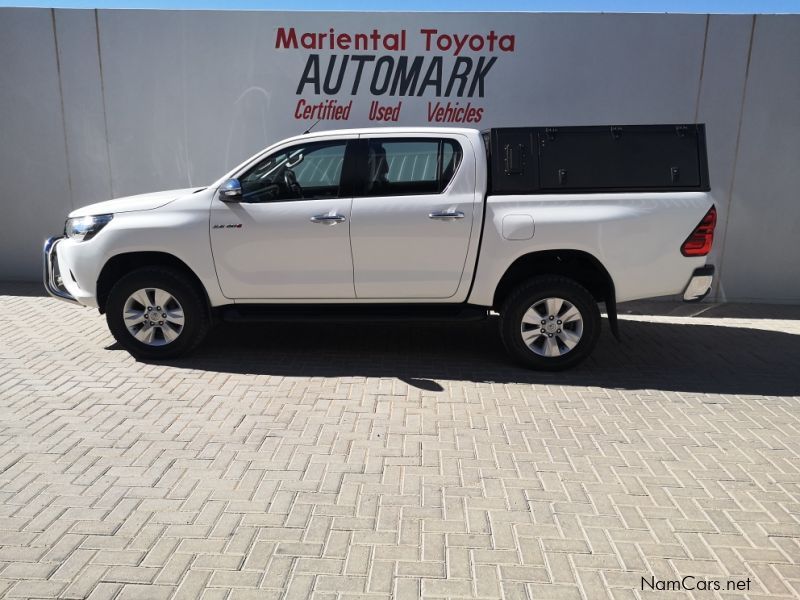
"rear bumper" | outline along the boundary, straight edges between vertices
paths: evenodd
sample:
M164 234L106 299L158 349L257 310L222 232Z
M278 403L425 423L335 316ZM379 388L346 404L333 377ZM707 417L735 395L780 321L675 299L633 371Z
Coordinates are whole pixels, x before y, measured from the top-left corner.
M43 281L46 291L52 296L58 299L71 303L80 304L64 285L62 276L59 269L57 254L57 247L64 237L53 237L45 240L43 251Z
M715 269L714 265L707 265L695 269L683 293L683 300L686 302L698 302L705 298L710 291L712 286Z

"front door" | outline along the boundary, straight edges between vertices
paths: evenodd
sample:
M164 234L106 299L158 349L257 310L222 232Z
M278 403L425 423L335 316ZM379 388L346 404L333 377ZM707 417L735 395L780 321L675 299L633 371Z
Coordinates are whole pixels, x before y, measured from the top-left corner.
M331 141L313 141L292 145L272 153L239 177L242 188L242 202L223 202L215 195L210 212L210 236L215 265L220 285L225 296L234 299L354 299L353 269L349 234L352 198L340 195L341 174L346 153L347 139L338 138Z
M437 137L403 136L387 138L376 134L362 137L359 144L361 183L357 187L352 207L351 238L356 296L360 299L444 299L455 295L461 281L473 226L473 217L481 200L475 193L475 161L471 154L463 152L459 136L445 138Z

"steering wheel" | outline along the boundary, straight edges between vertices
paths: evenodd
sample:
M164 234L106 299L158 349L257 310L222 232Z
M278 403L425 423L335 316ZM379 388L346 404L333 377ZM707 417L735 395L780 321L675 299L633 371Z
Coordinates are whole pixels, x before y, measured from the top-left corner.
M284 184L287 190L295 197L299 198L303 198L303 193L302 188L297 181L296 177L294 173L291 169L286 169L283 174L283 178Z

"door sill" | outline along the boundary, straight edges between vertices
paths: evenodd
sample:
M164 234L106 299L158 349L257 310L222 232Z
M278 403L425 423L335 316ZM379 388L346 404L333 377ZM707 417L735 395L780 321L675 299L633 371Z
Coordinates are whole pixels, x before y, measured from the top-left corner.
M488 317L488 308L464 304L335 304L331 305L315 304L293 304L289 305L267 304L237 304L224 306L218 309L220 317L225 322L277 322L284 321L317 322L398 321L427 322L479 321Z

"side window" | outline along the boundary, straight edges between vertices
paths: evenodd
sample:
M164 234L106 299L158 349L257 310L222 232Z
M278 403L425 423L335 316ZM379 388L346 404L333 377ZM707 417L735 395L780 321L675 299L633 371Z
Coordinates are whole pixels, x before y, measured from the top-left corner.
M367 139L367 161L366 178L362 195L367 196L386 196L442 193L452 178L461 160L461 147L453 140L429 138L417 139L387 139Z
M336 141L334 142L318 142L293 146L281 150L265 158L239 178L242 188L242 197L244 202L266 202L305 199L319 199L334 198L338 197L342 169L347 141Z

